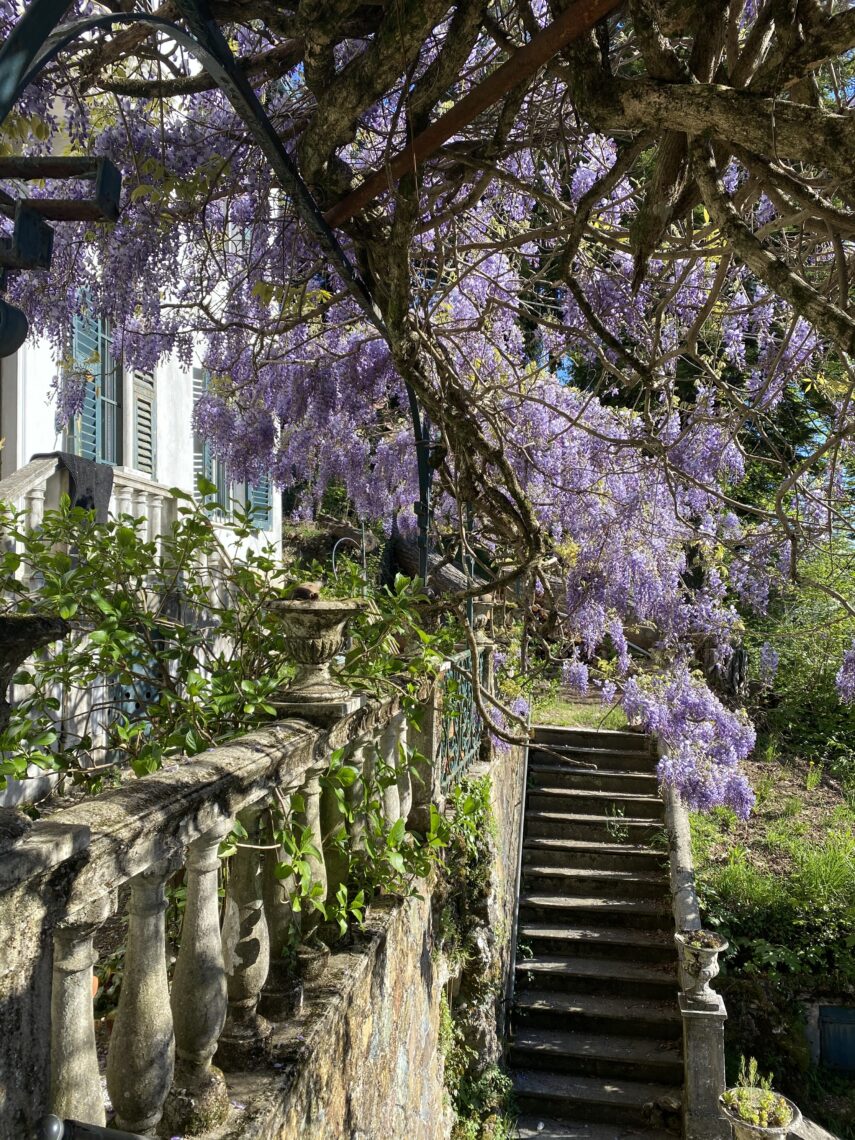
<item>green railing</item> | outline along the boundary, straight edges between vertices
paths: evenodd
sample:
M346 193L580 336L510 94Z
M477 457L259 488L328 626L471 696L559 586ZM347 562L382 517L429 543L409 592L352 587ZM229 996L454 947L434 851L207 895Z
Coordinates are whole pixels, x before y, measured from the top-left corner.
M483 722L475 701L473 682L472 654L467 650L452 659L441 688L442 703L440 732L438 746L438 760L441 791L446 792L463 778L479 755L483 731ZM479 683L484 690L488 683L489 649L482 649L478 656Z

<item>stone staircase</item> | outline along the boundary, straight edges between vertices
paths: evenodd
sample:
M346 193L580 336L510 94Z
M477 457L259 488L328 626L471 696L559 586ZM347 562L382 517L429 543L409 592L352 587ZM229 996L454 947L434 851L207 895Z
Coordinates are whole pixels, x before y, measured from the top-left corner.
M546 1140L666 1140L665 1125L677 1126L682 1075L681 1021L676 998L678 989L662 803L657 793L654 758L648 739L639 733L537 727L530 750L518 924L518 951L509 1059L519 1116L518 1135Z

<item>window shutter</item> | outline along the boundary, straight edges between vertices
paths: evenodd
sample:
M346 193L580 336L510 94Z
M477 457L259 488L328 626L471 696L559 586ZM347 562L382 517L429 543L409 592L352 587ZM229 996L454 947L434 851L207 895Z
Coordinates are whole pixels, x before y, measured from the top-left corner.
M212 481L212 464L213 460L208 443L199 433L194 431L194 494L198 499L198 479L203 478ZM192 373L193 399L194 409L207 390L209 377L206 370L195 366Z
M97 460L100 448L100 422L98 414L98 383L100 375L100 346L98 322L89 316L75 315L73 323L73 361L75 370L85 371L93 375L86 382L82 409L69 425L68 433L70 450L83 458Z
M209 443L198 432L194 432L194 493L198 500L198 477L203 477L216 485L216 505L214 516L221 519L231 517L232 484L225 463L214 456ZM193 391L194 407L208 390L210 379L210 373L204 368L193 368Z
M257 484L248 488L248 498L253 510L253 524L258 530L269 531L272 526L272 488L270 475L263 477Z
M155 382L154 373L136 370L133 375L134 427L134 466L138 471L156 477L156 425Z
M99 403L100 441L98 458L102 463L119 464L123 461L122 428L123 368L121 361L112 352L112 341L109 324L103 320L99 322L100 346L100 380Z
M112 353L108 324L87 314L74 316L72 332L72 349L75 369L88 372L92 378L86 381L82 410L68 427L68 443L70 450L84 458L115 465L122 462L122 403L123 371L121 363Z

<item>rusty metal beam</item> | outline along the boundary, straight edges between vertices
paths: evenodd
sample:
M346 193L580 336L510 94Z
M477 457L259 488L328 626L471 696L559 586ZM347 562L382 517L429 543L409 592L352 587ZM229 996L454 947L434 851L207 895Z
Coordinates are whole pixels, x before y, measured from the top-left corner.
M393 188L396 181L419 166L444 143L520 83L531 76L566 46L589 31L602 19L621 6L622 0L578 0L554 21L511 55L509 59L480 83L445 114L432 123L379 170L367 177L360 185L325 212L324 217L329 226L339 226L351 218L378 195Z

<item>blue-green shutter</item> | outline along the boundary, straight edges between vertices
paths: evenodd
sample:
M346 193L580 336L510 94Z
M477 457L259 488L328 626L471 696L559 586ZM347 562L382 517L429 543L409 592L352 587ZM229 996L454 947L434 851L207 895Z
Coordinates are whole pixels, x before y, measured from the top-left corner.
M257 484L248 488L248 498L253 511L253 523L259 530L268 531L272 528L272 487L269 475L264 475Z
M199 432L194 432L194 493L198 500L198 478L202 477L215 484L217 490L216 497L217 509L215 513L219 518L228 517L231 512L231 484L226 465L214 456L209 442ZM195 367L192 374L194 408L203 395L207 392L210 381L210 374L205 368Z
M73 361L75 370L84 371L92 374L92 378L86 381L82 410L69 425L69 449L84 458L97 460L99 455L100 429L97 392L100 369L99 349L100 345L98 322L89 316L75 316L73 326Z
M75 369L89 373L91 378L86 382L82 409L69 426L68 436L69 448L82 457L110 464L122 463L122 412L123 374L121 362L113 355L108 324L87 314L75 316L73 324L73 356Z

